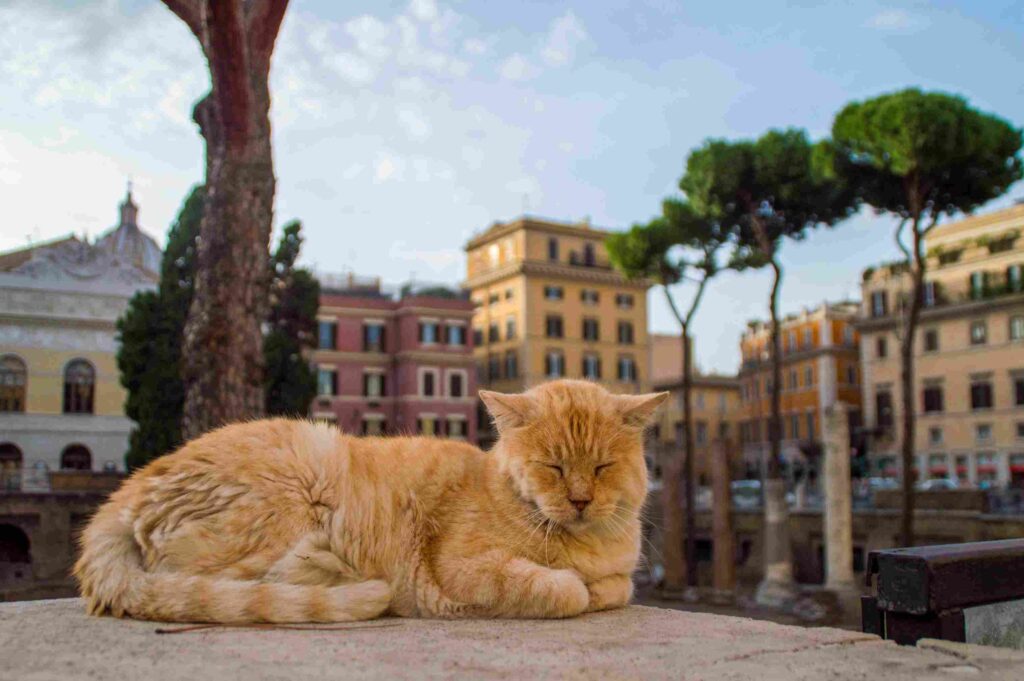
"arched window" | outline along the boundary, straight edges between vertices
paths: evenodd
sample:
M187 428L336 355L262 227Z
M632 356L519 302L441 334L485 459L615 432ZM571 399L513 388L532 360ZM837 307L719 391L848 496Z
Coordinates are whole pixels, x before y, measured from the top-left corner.
M29 539L23 530L12 524L0 524L0 564L7 563L30 563L31 559Z
M22 450L12 443L2 443L0 446L0 490L14 491L20 489L21 475L21 470L23 462Z
M91 455L90 451L85 446L78 444L73 444L65 448L61 456L61 470L91 470L92 466Z
M23 412L25 408L27 373L25 363L18 357L11 355L0 356L0 412Z
M63 409L64 413L93 413L93 401L95 386L95 371L92 365L88 361L81 359L75 359L68 363L64 372L64 398Z

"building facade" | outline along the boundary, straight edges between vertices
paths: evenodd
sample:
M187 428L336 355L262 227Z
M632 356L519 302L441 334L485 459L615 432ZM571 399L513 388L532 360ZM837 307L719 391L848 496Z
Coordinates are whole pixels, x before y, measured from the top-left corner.
M0 254L0 465L6 487L17 487L27 480L46 480L45 470L66 469L122 470L132 424L123 412L125 397L116 366L116 322L136 291L156 287L161 256L159 246L137 226L138 209L129 191L120 207L120 223L93 242L72 236Z
M527 217L494 225L466 243L467 277L464 285L470 292L474 308L472 323L475 355L481 384L499 392L518 392L550 379L565 377L596 380L615 392L635 394L649 385L646 291L649 282L628 280L611 267L603 242L609 233L583 224L570 224ZM482 425L490 421L481 413Z
M1024 237L1024 204L939 226L927 237L927 268L923 307L915 340L914 402L917 410L915 444L917 475L921 478L952 478L965 485L996 486L1024 486ZM862 316L859 326L862 336L861 358L866 422L874 434L870 457L876 475L900 476L901 427L900 340L901 311L910 283L906 268L898 263L864 271Z
M804 465L819 453L824 410L836 402L848 404L852 431L861 425L861 374L858 349L859 337L855 324L859 309L855 302L823 303L815 309L788 316L781 323L782 375L781 398L782 426L782 457L792 475L794 465ZM755 321L749 324L741 339L742 366L739 375L741 402L739 432L747 475L754 476L763 471L770 453L769 432L772 378L770 355L770 322Z
M417 289L408 287L393 296L383 292L379 280L359 280L350 276L343 282L323 281L318 317L319 329L318 347L311 356L318 374L318 393L311 408L312 417L336 423L344 432L367 435L404 434L436 435L476 442L476 378L470 330L473 308L466 295L436 287Z
M694 426L695 464L694 469L698 485L707 486L711 480L711 444L715 439L730 440L735 443L738 436L738 421L741 406L739 381L733 376L705 374L693 376L691 406ZM659 412L658 420L652 434L656 441L654 449L662 455L675 454L684 450L685 423L683 413L683 394L681 380L677 379L670 382L656 383L652 386L655 391L669 391L672 397ZM732 447L734 461L730 461L734 477L740 476L738 449ZM675 336L677 352L679 352L680 338Z

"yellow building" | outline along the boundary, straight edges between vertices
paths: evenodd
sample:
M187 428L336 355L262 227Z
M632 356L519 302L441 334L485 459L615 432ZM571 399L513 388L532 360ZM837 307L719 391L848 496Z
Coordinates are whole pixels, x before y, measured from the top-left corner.
M1024 204L939 226L927 238L928 265L924 304L915 340L916 467L921 478L957 478L961 483L987 486L1024 485ZM863 339L861 354L866 422L875 432L871 454L873 469L878 475L899 476L901 409L899 331L901 303L909 288L909 276L902 265L887 265L864 271L862 319L859 326Z
M125 393L120 384L116 360L116 323L134 292L156 286L161 255L158 245L137 226L137 208L129 192L121 205L121 222L94 243L72 236L0 254L0 473L5 487L16 486L23 480L20 470L39 472L48 469L122 469L132 423L124 414Z
M583 224L570 224L525 217L506 223L496 223L467 243L467 278L464 285L470 291L475 307L473 326L481 387L513 393L554 377L585 378L599 381L615 392L638 392L648 386L647 281L630 281L611 268L603 242L609 233Z
M838 401L849 405L851 428L857 428L861 421L861 383L858 349L859 337L854 325L858 314L858 304L853 302L830 303L786 317L781 323L782 369L781 403L782 423L782 454L785 464L805 463L807 453L819 449L824 410ZM765 465L770 452L769 431L772 376L769 348L770 323L756 321L749 324L741 339L742 366L739 375L742 406L739 428L744 460L752 476Z
M711 474L710 460L711 444L714 439L730 440L733 445L733 476L737 477L741 473L738 469L739 451L735 445L738 432L737 421L740 415L740 384L735 376L704 374L693 377L691 405L694 428L694 441L696 452L694 469L698 485L705 486L710 484ZM681 380L677 379L670 382L655 383L653 389L659 391L671 391L671 400L661 409L653 434L657 442L657 448L662 454L682 451L684 434L683 397ZM679 339L677 335L675 345L679 353Z

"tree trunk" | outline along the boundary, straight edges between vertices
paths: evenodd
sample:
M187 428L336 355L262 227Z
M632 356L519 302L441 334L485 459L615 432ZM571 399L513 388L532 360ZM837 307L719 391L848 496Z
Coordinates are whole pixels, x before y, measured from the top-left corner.
M905 547L914 546L914 475L913 470L915 446L915 428L916 422L914 380L914 342L923 299L923 287L926 264L923 251L923 235L920 230L920 217L918 213L912 222L913 240L910 265L912 284L908 310L903 319L902 336L900 340L902 428L901 457L902 466L901 545Z
M261 416L264 408L262 328L267 312L269 289L269 241L272 223L275 183L271 146L269 72L272 50L288 0L216 0L164 0L164 4L188 25L201 44L211 71L212 91L195 106L194 117L206 142L206 199L200 229L195 290L184 332L183 347L183 377L186 389L182 426L186 440L229 422Z
M690 343L687 324L682 327L683 379L684 451L685 537L685 561L687 586L697 586L697 567L695 537L695 515L694 468L695 452L692 407L692 367Z

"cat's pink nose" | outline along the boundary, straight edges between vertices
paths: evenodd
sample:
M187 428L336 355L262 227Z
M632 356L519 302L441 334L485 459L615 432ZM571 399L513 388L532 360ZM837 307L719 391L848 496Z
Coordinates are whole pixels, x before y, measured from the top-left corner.
M587 506L591 501L591 499L570 499L570 501L577 511L582 514Z

